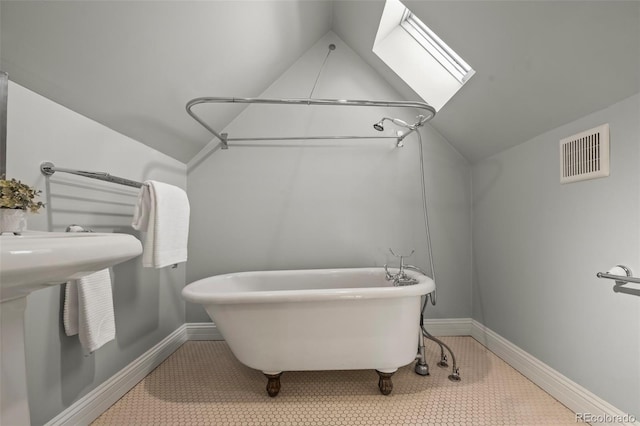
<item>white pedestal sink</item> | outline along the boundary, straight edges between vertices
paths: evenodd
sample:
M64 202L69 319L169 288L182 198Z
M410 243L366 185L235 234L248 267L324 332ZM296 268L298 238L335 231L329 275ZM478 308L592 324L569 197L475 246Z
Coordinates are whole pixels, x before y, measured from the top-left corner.
M76 279L135 257L142 253L141 243L134 237L126 234L84 233L27 232L20 236L0 234L0 314L1 336L0 364L1 368L0 387L0 425L30 425L30 420L26 382L26 365L24 337L24 317L28 294L38 289L60 284L72 279Z

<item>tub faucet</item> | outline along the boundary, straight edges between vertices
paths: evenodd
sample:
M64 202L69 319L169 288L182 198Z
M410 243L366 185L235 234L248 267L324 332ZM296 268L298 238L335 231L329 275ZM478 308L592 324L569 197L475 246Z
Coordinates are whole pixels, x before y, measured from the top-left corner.
M392 255L400 259L400 265L398 273L392 274L389 272L387 263L384 265L385 273L385 278L389 281L393 281L393 286L403 286L416 284L419 282L415 279L410 277L405 273L405 269L404 258L410 256L414 253L413 249L409 255L398 255L393 252L392 249L389 249Z

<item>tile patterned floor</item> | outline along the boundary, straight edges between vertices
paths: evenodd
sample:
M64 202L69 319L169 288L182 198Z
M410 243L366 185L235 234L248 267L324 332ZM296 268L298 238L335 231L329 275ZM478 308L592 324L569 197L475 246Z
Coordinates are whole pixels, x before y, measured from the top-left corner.
M262 374L239 363L223 341L192 341L186 343L95 421L93 425L336 425L576 425L575 416L572 412L509 366L471 337L444 337L443 341L451 347L456 355L462 381L457 383L447 379L451 369L438 368L439 350L436 344L427 342L427 358L432 375L425 377L415 375L412 364L399 369L393 377L394 390L390 396L382 396L377 389L377 375L374 370L352 371L287 372L282 375L282 390L276 398L268 397L265 390L266 380Z

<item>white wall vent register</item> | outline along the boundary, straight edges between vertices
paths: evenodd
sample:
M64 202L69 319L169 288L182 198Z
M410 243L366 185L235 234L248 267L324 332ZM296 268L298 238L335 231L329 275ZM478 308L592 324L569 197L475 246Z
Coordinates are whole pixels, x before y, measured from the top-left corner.
M560 140L560 183L567 183L596 178L609 176L609 124L604 124L597 127Z

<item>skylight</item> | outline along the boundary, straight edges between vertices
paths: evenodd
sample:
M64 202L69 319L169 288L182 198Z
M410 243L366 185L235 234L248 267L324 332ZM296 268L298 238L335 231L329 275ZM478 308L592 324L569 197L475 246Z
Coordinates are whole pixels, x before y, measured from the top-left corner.
M430 54L457 79L461 84L467 80L474 74L474 70L430 29L408 9L406 9L400 25L409 34Z
M429 28L420 19L398 0L386 0L373 48L373 52L410 87L424 100L439 110L452 98L473 75L475 71L439 37Z

